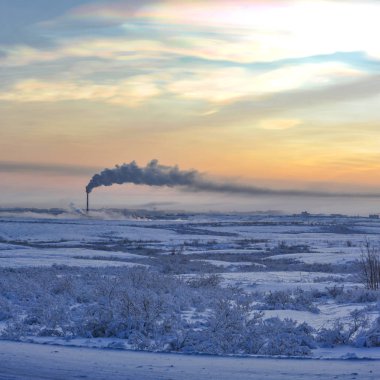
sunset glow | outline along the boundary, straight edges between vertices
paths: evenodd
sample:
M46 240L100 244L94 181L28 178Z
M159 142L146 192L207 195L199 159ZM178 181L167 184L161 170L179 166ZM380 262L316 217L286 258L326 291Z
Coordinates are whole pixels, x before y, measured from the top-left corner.
M217 180L235 181L276 189L379 192L380 184L380 43L380 4L376 1L291 0L287 1L189 1L159 0L155 1L35 0L3 0L0 4L0 137L0 177L3 184L1 207L23 203L65 206L71 202L81 202L85 185L94 171L135 160L142 165L154 158L167 165L178 165L184 169L195 169ZM127 195L137 192L140 197L134 207L151 199L160 202L175 198L177 208L191 208L193 204L213 208L213 196L128 187L108 190L105 202L126 206ZM281 202L255 199L252 208L281 208ZM347 204L338 209L350 212L368 212ZM231 209L238 209L246 200L232 199ZM67 167L65 173L54 172L57 166ZM50 165L51 170L41 170L41 165ZM25 192L25 188L33 189L29 196ZM292 203L291 209L303 208ZM224 204L224 197L214 201Z

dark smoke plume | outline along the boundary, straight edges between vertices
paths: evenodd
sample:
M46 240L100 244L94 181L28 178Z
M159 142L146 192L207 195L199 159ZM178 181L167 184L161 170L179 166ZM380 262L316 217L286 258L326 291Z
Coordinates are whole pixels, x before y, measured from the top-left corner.
M227 193L247 195L272 195L295 196L326 197L354 197L373 198L380 197L380 194L370 193L348 193L300 190L276 190L235 183L219 182L207 179L196 170L181 170L176 166L168 166L162 165L156 160L152 160L144 167L139 167L135 161L128 164L118 165L112 169L105 169L101 172L93 176L86 188L86 192L89 193L95 188L101 186L110 186L114 184L120 184L131 183L140 185L178 187L184 190L196 192L203 191L208 192Z
M134 160L130 164L117 165L112 169L105 169L100 173L93 176L86 188L86 192L90 192L95 188L101 186L110 186L114 184L120 184L129 183L153 186L184 187L191 187L197 180L199 173L194 170L185 171L181 170L176 166L172 167L168 166L160 165L157 160L153 160L148 163L146 167L139 167Z

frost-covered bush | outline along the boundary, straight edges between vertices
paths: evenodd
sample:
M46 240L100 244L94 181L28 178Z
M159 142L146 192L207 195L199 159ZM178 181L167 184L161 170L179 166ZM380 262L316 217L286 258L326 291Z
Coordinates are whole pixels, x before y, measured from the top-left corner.
M202 274L202 275L188 279L187 282L190 286L194 288L209 287L215 287L219 286L222 280L221 276L217 274Z
M326 287L326 291L329 296L339 303L366 303L375 302L380 299L380 292L374 290L363 288L358 287L345 289L344 285L339 286L335 285L331 287Z
M336 302L341 303L368 303L375 302L379 300L380 300L380 292L368 289L358 288L351 288L353 289L348 289L346 290L336 297Z
M11 307L9 301L5 298L1 296L0 297L0 321L3 321L11 317Z
M282 242L278 242L278 244L270 249L271 254L290 254L304 252L311 252L311 250L309 246L305 244L291 245L290 245L285 241L280 241Z
M313 295L311 292L307 292L299 288L294 291L276 291L270 292L264 296L264 301L259 307L260 309L275 310L286 310L284 309L292 310L309 311L315 313L319 313L319 309L313 304Z
M202 304L205 299L200 293L195 291L185 283L173 277L167 277L139 268L128 269L122 268L104 269L104 273L95 269L83 269L51 268L50 270L42 269L28 269L11 272L3 271L1 278L7 280L0 283L1 294L7 294L14 310L18 309L18 315L23 317L17 319L12 332L12 323L8 326L7 333L15 334L18 328L21 334L46 335L48 331L56 331L53 335L59 334L65 336L85 336L92 337L119 336L124 337L129 336L131 331L138 331L146 335L153 334L155 326L161 323L168 314L179 313L194 304ZM20 330L20 323L24 324L24 330Z
M282 320L278 318L271 318L264 321L260 330L263 342L263 345L257 353L261 354L270 355L304 356L310 354L310 349L316 347L315 341L313 335L313 329L305 323L300 324L290 319Z
M221 299L216 306L207 320L203 329L192 332L192 339L187 340L192 343L192 351L216 354L225 354L229 353L240 354L303 356L310 354L310 349L315 347L315 342L312 334L314 330L306 324L298 324L294 321L289 319L282 320L278 318L263 319L263 313L251 313L247 304L236 302L231 302L226 299ZM186 351L191 351L188 346Z
M264 300L265 304L263 306L270 310L281 309L285 309L285 305L288 305L291 301L291 293L288 291L273 291L275 292L270 291L269 293L264 296Z
M380 317L378 317L370 326L367 330L362 331L360 335L357 337L356 342L355 342L357 346L372 347L380 347Z
M338 277L334 275L327 275L325 276L318 276L313 278L313 282L316 283L322 283L326 282L341 283L347 281L347 280L349 277L348 275L347 278L343 277Z
M343 344L348 344L349 342L347 338L347 335L344 330L344 325L342 321L336 321L332 327L328 328L323 328L318 332L317 339L318 343L325 347L332 347Z
M44 336L69 338L82 337L116 337L125 339L127 343L136 349L224 354L303 355L307 355L313 346L312 329L305 324L299 325L293 321L275 318L264 320L262 314L253 311L253 296L236 287L220 288L218 276L210 275L191 280L165 275L142 268L72 268L55 266L50 268L35 268L11 270L0 269L0 289L2 310L6 310L7 325L1 336L12 340L33 336ZM189 313L197 314L197 319L188 318Z
M205 328L196 335L198 339L194 348L197 351L219 354L228 353L239 353L243 352L242 347L242 342L243 334L246 330L246 325L248 318L248 311L246 305L239 302L232 302L228 299L222 298L216 302L215 306L207 320Z
M340 319L336 320L333 326L329 328L323 328L318 332L317 336L317 340L322 346L327 347L333 347L339 345L343 345L356 344L358 337L362 335L368 325L368 319L363 311L364 310L358 310L356 309L350 313L349 321L344 321Z
M176 274L199 273L209 273L218 272L219 268L205 261L191 259L190 255L185 255L178 253L172 253L166 256L161 256L159 261L155 261L154 265L155 264L161 273L166 274Z

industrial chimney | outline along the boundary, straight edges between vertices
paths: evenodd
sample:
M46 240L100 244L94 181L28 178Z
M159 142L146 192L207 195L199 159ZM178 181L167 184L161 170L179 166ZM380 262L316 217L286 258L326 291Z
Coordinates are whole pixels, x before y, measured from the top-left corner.
M89 193L90 192L86 191L87 198L86 199L86 211L88 214L89 210Z

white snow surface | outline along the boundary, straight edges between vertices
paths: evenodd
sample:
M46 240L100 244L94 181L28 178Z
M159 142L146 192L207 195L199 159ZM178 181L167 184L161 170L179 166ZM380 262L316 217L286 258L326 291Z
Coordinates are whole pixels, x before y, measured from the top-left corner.
M42 266L61 265L91 267L118 266L130 266L143 265L122 260L141 258L141 256L125 252L120 252L98 251L81 248L36 248L26 247L28 248L16 247L18 248L0 250L0 267L21 267Z
M89 378L93 380L107 379L120 380L167 380L171 379L186 380L231 380L266 379L270 380L339 379L350 379L373 380L378 379L378 372L380 368L380 360L315 360L221 357L202 355L195 356L127 351L40 345L25 343L2 341L0 345L0 356L1 362L0 379L9 380L30 379L34 380L41 379L69 380L81 378ZM346 357L355 359L355 353Z
M99 212L87 216L83 214L63 214L55 217L48 213L38 214L25 212L19 217L9 212L0 214L0 267L13 268L63 265L72 267L140 266L153 267L155 261L177 249L180 255L186 256L194 264L203 262L214 266L217 274L221 277L223 286L238 286L252 292L291 291L300 288L304 290L324 290L328 287L344 285L345 289L364 286L352 273L323 270L323 265L346 265L360 260L365 238L377 243L380 232L380 220L357 217L313 216L306 218L295 216L233 215L175 215L165 218L144 216L132 218L113 213ZM71 379L85 377L96 379L240 379L377 379L380 366L380 348L366 349L345 346L313 349L313 358L347 359L368 358L377 360L316 360L247 358L179 355L126 351L127 346L119 339L73 339L69 341L54 337L32 339L45 345L0 341L0 379ZM297 310L264 310L266 317L292 318L300 322L305 322L318 329L332 325L337 318L347 319L351 311L374 305L342 303L329 304L322 300L318 306L320 314ZM291 270L288 263L295 260L309 266L307 270ZM180 277L197 277L200 273L183 273ZM88 346L84 347L55 347L50 344ZM123 348L124 350L107 350L103 348ZM270 269L270 262L279 267ZM372 320L378 315L370 312ZM292 247L289 251L280 247Z
M225 268L232 267L247 266L254 265L250 262L232 262L216 260L210 260L204 259L206 260L195 260L204 262L209 263L215 266Z

